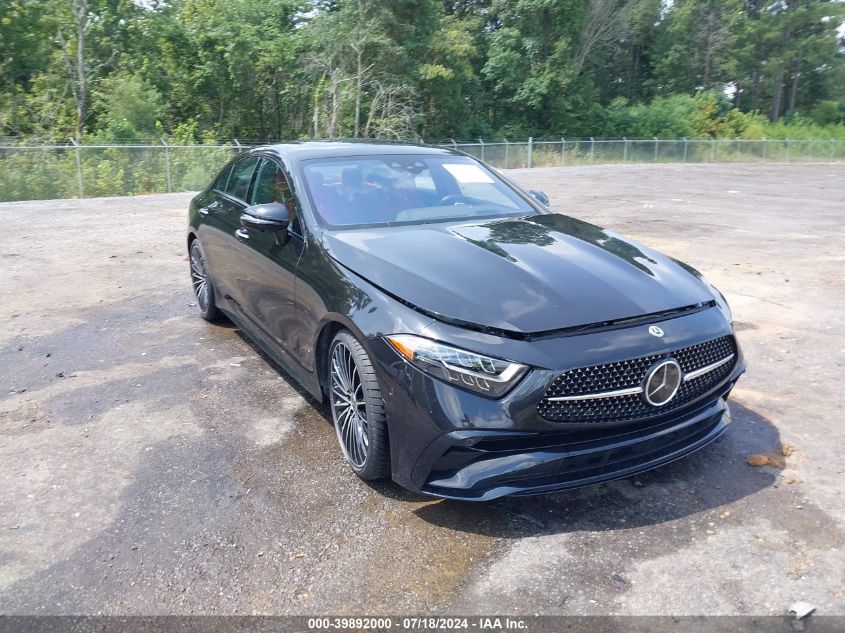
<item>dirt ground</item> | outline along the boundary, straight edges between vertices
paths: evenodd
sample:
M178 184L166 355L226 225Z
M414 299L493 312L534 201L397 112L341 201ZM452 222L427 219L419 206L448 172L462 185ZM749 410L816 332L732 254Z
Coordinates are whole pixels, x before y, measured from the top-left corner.
M313 402L231 326L208 325L196 315L185 258L185 213L190 194L0 204L0 613L146 614L243 613L783 614L796 599L817 605L817 613L845 615L845 459L842 374L845 369L845 165L833 165L629 165L510 171L519 183L548 192L553 208L621 232L696 266L728 296L750 368L732 395L735 424L721 441L693 456L637 478L555 495L475 504L428 499L388 484L366 485L345 468L325 409ZM754 453L768 456L771 465L753 468L745 460Z

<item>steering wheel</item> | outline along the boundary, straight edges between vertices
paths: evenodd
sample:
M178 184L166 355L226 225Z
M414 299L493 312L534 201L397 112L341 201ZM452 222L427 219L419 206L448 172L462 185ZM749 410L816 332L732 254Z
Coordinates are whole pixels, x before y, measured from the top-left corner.
M468 196L457 194L449 194L440 199L437 206L446 206L462 204L472 204L472 199Z

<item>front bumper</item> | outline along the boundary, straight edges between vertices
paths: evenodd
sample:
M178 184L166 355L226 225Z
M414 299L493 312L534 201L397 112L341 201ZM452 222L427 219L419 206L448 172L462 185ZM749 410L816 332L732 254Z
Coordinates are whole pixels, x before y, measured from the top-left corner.
M595 432L576 434L547 434L537 435L504 432L456 431L443 436L430 446L417 464L417 471L430 470L420 491L440 497L470 500L488 500L507 495L531 495L571 489L629 476L663 465L687 455L705 446L720 436L732 421L726 399L720 398L703 409L683 418L635 429L619 428L614 433L597 436Z
M568 366L532 370L513 391L498 401L484 398L434 379L401 360L382 339L370 339L369 345L384 397L389 427L393 479L406 488L439 497L470 500L487 500L506 495L530 495L570 489L619 478L661 466L696 451L719 437L732 421L726 398L745 368L745 362L738 344L736 361L727 377L700 397L660 417L634 422L556 423L540 417L536 407L552 379ZM632 332L616 332L593 337L575 337L571 340L521 343L527 352L562 358L575 366L603 360L597 349L611 359L624 353L635 357L636 352L619 351L619 343L628 343L633 351L653 342ZM677 339L663 344L676 347L730 333L729 323L705 323L706 315L697 315L673 324ZM505 357L521 361L518 348ZM575 353L575 345L585 348L583 353Z

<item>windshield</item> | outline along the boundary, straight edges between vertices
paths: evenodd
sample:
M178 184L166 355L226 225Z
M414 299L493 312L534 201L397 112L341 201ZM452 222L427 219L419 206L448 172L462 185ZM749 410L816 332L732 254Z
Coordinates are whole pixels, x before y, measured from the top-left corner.
M536 210L493 173L472 159L459 156L392 155L373 157L348 157L321 159L305 162L303 171L312 204L323 221L332 228L382 226L493 217L537 214Z

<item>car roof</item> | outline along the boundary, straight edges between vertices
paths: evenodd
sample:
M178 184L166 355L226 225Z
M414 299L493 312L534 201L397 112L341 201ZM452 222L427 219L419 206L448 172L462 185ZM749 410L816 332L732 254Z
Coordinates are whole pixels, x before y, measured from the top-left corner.
M271 151L288 160L296 161L347 156L428 154L433 155L463 155L451 149L418 144L384 141L375 141L369 139L365 141L354 140L298 141L264 146L253 148L251 152L266 151Z

